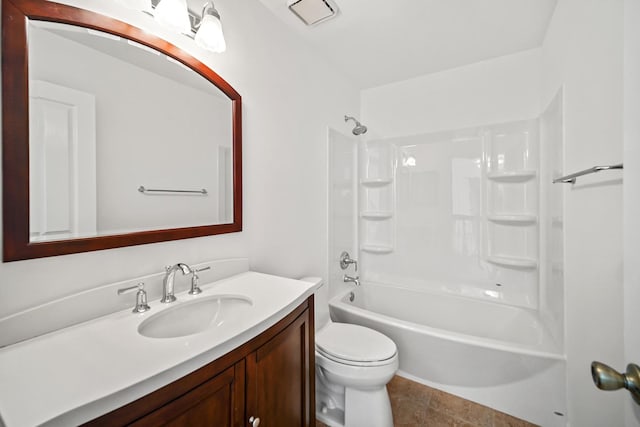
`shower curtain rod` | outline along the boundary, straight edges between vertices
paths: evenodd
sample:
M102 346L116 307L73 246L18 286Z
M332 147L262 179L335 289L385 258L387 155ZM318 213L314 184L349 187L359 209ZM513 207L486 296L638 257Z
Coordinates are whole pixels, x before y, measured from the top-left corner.
M595 166L591 168L561 177L553 180L553 183L569 183L573 184L576 182L576 178L585 175L605 170L623 169L623 164L622 163L613 165L605 166Z

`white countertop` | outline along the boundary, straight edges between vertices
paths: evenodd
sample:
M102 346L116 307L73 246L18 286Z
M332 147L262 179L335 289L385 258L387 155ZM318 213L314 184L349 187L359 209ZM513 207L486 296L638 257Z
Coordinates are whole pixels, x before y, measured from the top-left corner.
M172 304L162 304L157 301L150 301L151 310L142 314L133 314L130 310L122 311L0 349L0 426L3 421L6 427L40 425L75 425L90 420L147 394L218 358L258 335L280 320L315 291L318 284L247 271L229 278L201 286L203 293L194 297L184 293L176 295L179 300ZM146 338L137 332L138 325L145 319L180 302L220 294L247 295L254 303L247 315L233 322L192 335L176 338Z

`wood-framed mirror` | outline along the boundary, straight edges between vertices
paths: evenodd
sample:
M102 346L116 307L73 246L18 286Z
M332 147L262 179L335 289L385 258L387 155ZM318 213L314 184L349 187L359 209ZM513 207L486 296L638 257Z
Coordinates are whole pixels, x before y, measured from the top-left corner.
M2 102L3 258L5 262L242 231L242 149L241 96L222 78L203 63L169 42L123 22L89 11L44 0L2 0Z

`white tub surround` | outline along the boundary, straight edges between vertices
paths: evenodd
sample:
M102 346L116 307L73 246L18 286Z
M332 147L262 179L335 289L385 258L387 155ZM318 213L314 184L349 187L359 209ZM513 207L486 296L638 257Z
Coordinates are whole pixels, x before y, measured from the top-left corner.
M471 128L373 140L361 144L359 170L359 231L361 278L374 282L391 283L418 290L449 292L475 298L535 309L539 307L540 233L539 120L535 119L488 125Z
M0 417L8 427L30 425L75 425L87 421L139 398L205 365L255 337L279 321L314 292L320 283L306 282L253 272L244 272L228 278L201 286L203 292L195 297L184 292L176 295L179 301L171 304L161 304L158 300L150 301L151 310L142 314L131 314L135 296L130 294L131 308L0 349ZM245 315L195 334L182 337L158 339L144 337L137 332L142 321L181 302L210 297L214 295L238 295L250 299L252 305Z
M563 415L566 411L564 383L566 366L561 348L533 310L467 298L363 282L361 286L336 297L329 302L332 320L362 325L384 333L396 343L400 360L400 374L417 381L540 425L549 426L565 426L567 421Z

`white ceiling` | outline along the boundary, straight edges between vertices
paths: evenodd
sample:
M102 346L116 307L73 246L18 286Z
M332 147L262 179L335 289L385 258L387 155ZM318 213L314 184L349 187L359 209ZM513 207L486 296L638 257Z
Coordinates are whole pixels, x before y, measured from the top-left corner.
M557 0L335 0L339 9L339 16L312 27L307 27L286 7L287 0L259 0L294 31L295 35L304 39L317 51L361 88L368 88L448 69L537 47L541 45Z

